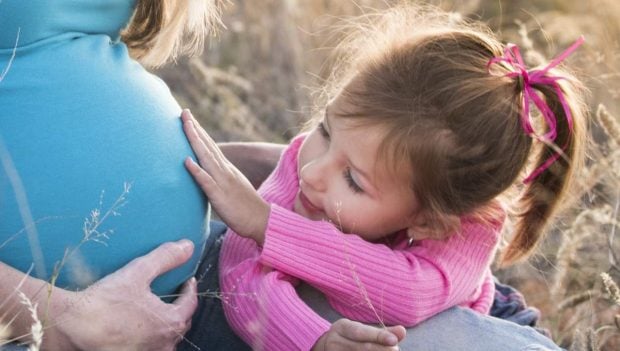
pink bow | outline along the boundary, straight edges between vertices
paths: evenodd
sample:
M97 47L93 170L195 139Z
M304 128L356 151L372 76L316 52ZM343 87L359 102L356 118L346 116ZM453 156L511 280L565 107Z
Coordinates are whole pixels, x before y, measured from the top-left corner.
M548 85L554 88L564 110L568 125L571 132L573 128L573 123L571 111L560 87L557 81L565 78L560 76L548 76L548 71L559 64L577 49L586 39L581 35L573 44L560 55L554 59L544 68L528 71L523 60L518 47L513 44L508 44L505 49L503 56L492 58L488 63L486 68L490 71L491 65L504 62L513 70L505 75L512 78L519 77L522 79L524 87L523 95L521 120L524 131L528 135L532 135L538 139L546 143L555 141L557 134L556 126L557 122L556 116L544 100L538 95L533 86L537 84L542 85ZM548 132L541 136L536 134L532 125L530 113L530 100L538 108L549 128ZM545 170L561 156L559 152L546 161L529 175L524 181L525 184L529 183ZM561 150L563 150L568 145L564 145Z

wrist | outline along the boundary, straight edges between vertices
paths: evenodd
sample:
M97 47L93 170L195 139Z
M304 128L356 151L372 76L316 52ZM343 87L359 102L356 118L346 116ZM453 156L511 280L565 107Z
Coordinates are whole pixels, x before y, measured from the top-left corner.
M263 246L265 240L265 236L268 224L271 208L270 204L265 201L266 200L261 199L261 205L257 208L259 208L258 213L253 217L257 220L253 228L256 228L252 236L252 237L256 242L259 246Z
M75 315L76 303L78 296L77 292L70 291L57 288L53 288L48 299L48 314L43 338L42 349L47 350L80 350L72 336L79 332L73 322L80 321L80 317ZM46 312L42 309L43 313Z

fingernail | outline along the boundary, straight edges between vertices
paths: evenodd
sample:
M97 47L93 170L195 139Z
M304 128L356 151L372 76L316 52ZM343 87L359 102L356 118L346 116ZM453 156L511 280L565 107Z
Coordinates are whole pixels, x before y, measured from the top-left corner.
M394 344L398 343L398 341L397 337L393 334L389 334L386 341L390 344Z
M184 251L187 253L191 253L193 250L193 246L194 246L192 241L185 239L183 239L178 242L182 249Z

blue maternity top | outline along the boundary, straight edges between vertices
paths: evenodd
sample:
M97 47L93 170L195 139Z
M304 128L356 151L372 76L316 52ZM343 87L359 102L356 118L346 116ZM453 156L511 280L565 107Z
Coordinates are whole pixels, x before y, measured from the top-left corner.
M121 267L134 258L150 251L163 242L189 238L195 243L196 249L190 262L156 280L152 287L157 294L169 294L194 273L207 233L207 201L183 166L183 159L192 153L182 131L179 117L181 110L165 84L129 57L126 46L119 41L119 32L129 20L134 4L132 0L0 0L0 73L5 72L0 89L0 261L25 272L31 269L32 276L48 279L53 275L55 267L62 266L56 285L63 288L78 289Z

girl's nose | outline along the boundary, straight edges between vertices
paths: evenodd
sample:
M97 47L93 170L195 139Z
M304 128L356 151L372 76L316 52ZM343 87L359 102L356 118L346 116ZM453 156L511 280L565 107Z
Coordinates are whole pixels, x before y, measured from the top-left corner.
M309 162L303 166L300 172L300 180L308 186L313 190L318 192L322 192L326 190L326 178L328 175L328 168L326 162L322 158L318 158Z

